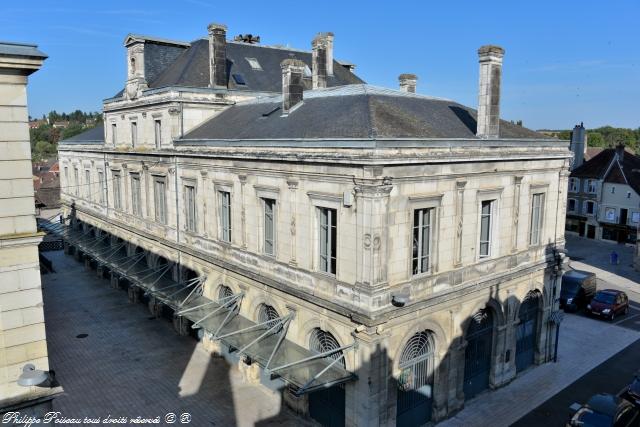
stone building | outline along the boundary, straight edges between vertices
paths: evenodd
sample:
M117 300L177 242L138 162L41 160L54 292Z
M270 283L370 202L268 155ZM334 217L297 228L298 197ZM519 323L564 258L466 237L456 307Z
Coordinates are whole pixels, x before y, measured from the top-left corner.
M551 360L554 350L556 300L562 271L566 193L570 154L567 144L499 119L500 80L504 50L493 45L480 48L479 112L449 100L415 94L416 75L402 75L402 91L369 86L353 74L353 65L333 59L334 34L321 32L312 42L312 52L227 40L225 26L211 24L208 38L187 43L137 36L125 38L129 75L125 90L104 102L104 126L62 142L59 151L68 250L102 275L109 274L113 286L127 288L131 301L145 300L154 314L172 312L177 332L188 333L194 327L212 352L220 353L238 365L249 380L281 383L287 404L327 425L419 425L444 419L463 407L465 401L488 389L500 387L531 366Z
M34 45L0 42L0 255L0 414L11 411L19 411L25 414L40 414L49 407L52 398L60 389L51 387L51 382L46 379L46 373L49 369L40 277L38 245L44 235L36 230L34 195L32 179L27 106L27 78L41 67L46 56Z

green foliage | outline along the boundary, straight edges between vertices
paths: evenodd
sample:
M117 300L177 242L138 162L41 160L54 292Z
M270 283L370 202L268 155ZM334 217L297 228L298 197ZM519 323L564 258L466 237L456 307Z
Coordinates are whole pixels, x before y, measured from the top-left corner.
M38 127L30 129L30 138L33 162L51 158L57 157L57 145L60 140L70 138L96 126L98 124L102 122L102 114L97 112L92 112L86 113L80 110L77 110L71 113L59 113L54 110L47 115L42 116L42 121L48 121L48 123L42 123Z
M587 131L588 137L588 146L601 147L614 147L620 144L623 144L634 151L636 151L640 142L640 129L615 128L610 126L606 126L599 128Z

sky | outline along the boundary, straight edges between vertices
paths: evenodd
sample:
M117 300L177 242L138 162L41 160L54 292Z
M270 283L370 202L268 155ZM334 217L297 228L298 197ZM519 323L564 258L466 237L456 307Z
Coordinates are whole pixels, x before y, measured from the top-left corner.
M534 129L568 129L583 121L587 129L605 125L640 128L640 0L581 1L565 0L506 1L476 0L438 1L306 1L265 1L163 0L111 1L33 0L22 2L0 0L0 40L35 43L49 56L42 69L29 78L29 111L34 118L53 110L61 112L101 110L102 100L116 94L124 85L126 77L126 51L122 43L129 32L185 41L206 37L209 22L227 24L229 38L241 33L260 35L263 44L280 44L308 50L317 31L331 31L335 34L334 57L356 64L356 73L369 84L397 88L400 73L418 74L418 93L451 99L474 108L477 104L478 69L477 50L481 45L496 44L505 48L502 86L501 117L508 120L523 120L524 126Z

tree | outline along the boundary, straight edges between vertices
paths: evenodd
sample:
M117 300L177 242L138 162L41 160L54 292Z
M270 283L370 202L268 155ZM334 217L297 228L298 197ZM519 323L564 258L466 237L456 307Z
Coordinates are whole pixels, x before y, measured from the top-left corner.
M606 145L605 141L602 135L598 132L589 131L588 134L587 145L593 147L605 147Z

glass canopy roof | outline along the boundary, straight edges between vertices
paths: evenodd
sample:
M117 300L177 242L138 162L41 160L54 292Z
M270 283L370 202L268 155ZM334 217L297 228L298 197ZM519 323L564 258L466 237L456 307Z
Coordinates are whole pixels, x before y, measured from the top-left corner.
M127 255L125 241L113 245L108 233L96 238L91 231L74 230L63 224L42 222L38 225L46 231L60 235L70 244L79 248L87 257L104 266L171 308L176 315L182 316L193 322L192 328L203 328L212 340L219 340L232 351L248 357L261 366L274 378L279 377L296 388L299 395L355 379L355 375L345 369L343 359L346 352L356 348L354 343L319 354L286 339L289 323L293 317L292 313L261 323L256 323L239 314L239 308L243 297L242 293L215 300L208 299L201 294L205 276L179 282L172 278L171 266L166 264L149 267L144 253Z

